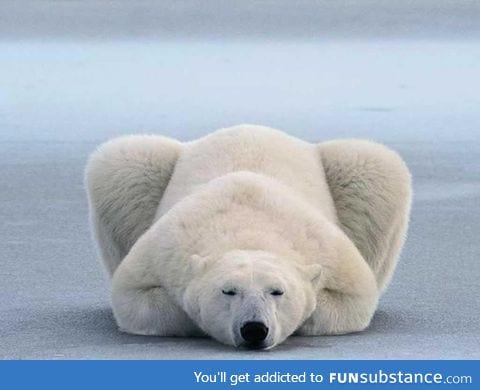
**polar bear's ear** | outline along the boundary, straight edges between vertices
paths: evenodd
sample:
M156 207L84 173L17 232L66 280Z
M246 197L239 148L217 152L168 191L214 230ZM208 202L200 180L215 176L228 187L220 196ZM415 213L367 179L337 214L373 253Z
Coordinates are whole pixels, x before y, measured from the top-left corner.
M307 265L302 265L298 267L300 271L304 278L308 280L313 281L321 276L322 272L322 266L318 264L309 264Z
M190 263L195 274L199 274L203 272L206 268L207 264L207 260L206 258L196 254L195 254L190 257Z

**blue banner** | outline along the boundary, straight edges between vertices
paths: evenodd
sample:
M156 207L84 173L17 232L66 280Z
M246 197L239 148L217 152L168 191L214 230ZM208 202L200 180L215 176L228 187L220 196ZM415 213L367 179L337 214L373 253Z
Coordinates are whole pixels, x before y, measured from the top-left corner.
M430 388L479 389L478 374L480 367L480 361L274 361L260 361L6 361L0 362L0 389L69 389L103 389L127 390L184 388L193 389L249 389L274 388L317 389L384 388L402 388L409 389Z

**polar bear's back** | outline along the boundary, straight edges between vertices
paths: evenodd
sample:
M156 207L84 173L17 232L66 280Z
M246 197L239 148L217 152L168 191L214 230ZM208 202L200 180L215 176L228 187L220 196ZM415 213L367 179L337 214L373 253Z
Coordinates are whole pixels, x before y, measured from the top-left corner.
M329 192L322 163L317 150L315 146L268 127L248 125L241 125L218 131L201 139L185 144L179 157L173 174L160 204L157 216L159 218L181 199L194 192L201 186L216 178L238 171L248 171L263 175L278 180L301 196L306 201L323 212L327 219L336 220L333 201Z

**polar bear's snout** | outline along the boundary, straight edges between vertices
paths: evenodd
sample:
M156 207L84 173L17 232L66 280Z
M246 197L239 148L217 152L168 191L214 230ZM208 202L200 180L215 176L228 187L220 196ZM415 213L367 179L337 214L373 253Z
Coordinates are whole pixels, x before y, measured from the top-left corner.
M275 304L272 299L267 298L261 290L255 290L251 287L252 291L243 293L239 298L237 304L232 309L231 318L232 316L232 332L234 344L239 347L245 347L249 349L264 349L269 348L276 343L275 336L276 332L275 315Z
M247 322L241 327L240 332L242 337L248 347L255 347L261 344L267 337L269 329L263 322Z

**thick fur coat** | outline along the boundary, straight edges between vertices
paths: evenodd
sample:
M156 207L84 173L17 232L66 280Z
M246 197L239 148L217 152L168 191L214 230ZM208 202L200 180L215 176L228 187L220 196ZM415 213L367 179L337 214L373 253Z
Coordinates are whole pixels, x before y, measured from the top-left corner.
M377 143L359 140L338 140L316 144L308 143L273 129L250 125L242 125L218 131L198 140L184 143L160 136L132 136L115 139L100 146L91 156L86 171L86 178L92 223L102 258L112 278L112 303L115 316L121 330L138 334L176 336L207 334L226 344L270 348L294 333L305 335L340 334L362 330L367 327L376 308L378 298L390 279L405 238L410 209L411 181L407 167L396 153Z

